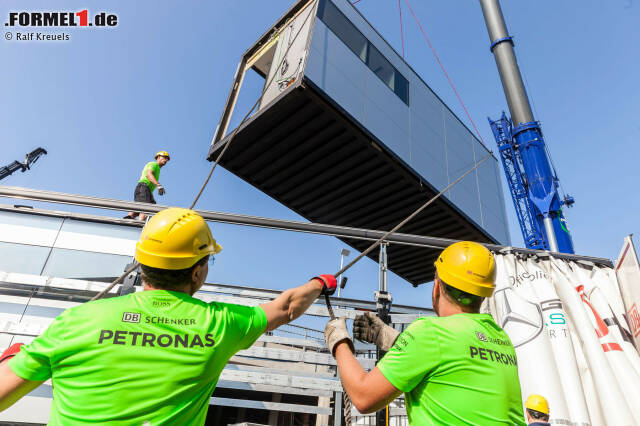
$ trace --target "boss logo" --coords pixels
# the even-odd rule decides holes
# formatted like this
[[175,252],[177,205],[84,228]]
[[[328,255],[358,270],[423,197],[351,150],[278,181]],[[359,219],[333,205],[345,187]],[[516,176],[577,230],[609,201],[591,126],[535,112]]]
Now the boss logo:
[[141,314],[139,313],[135,313],[125,312],[123,313],[122,322],[137,323],[139,323],[141,318]]

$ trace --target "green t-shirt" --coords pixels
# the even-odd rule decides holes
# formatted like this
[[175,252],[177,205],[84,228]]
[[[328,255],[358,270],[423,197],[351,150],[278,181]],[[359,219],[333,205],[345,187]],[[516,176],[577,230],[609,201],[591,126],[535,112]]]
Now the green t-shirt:
[[220,374],[230,357],[239,350],[249,348],[266,329],[267,319],[262,308],[219,303],[207,303],[183,293],[160,290],[153,290],[87,303],[67,310],[57,317],[44,333],[22,349],[8,364],[14,373],[26,380],[41,381],[53,378],[53,401],[49,425],[65,425],[105,423],[112,425],[204,425],[210,399]]
[[160,170],[160,166],[155,160],[146,164],[142,171],[140,179],[137,183],[143,183],[147,184],[152,193],[157,186],[151,182],[147,177],[147,173],[150,169],[157,182],[159,180]]
[[507,334],[497,325],[489,314],[458,314],[445,317],[424,317],[413,322],[398,338],[395,344],[376,366],[390,383],[405,393],[406,405],[410,425],[457,425],[461,424],[490,425],[500,424],[525,425],[515,350]]

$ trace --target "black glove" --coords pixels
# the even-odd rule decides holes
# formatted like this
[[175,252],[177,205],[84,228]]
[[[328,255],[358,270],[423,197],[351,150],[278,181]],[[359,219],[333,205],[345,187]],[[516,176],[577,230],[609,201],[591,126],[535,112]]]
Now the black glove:
[[354,338],[367,343],[372,343],[382,350],[387,351],[392,347],[400,332],[387,325],[372,312],[365,312],[365,314],[356,316],[353,327],[353,332]]

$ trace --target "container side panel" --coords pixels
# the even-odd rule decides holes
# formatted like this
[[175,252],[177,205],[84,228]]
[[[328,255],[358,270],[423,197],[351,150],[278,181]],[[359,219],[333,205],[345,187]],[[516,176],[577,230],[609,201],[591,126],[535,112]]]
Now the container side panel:
[[429,126],[431,130],[440,136],[444,138],[444,132],[443,111],[446,109],[442,103],[422,81],[414,76],[410,81],[410,106],[412,117],[412,125],[416,121],[414,117],[420,117],[425,125]]
[[446,169],[446,154],[443,136],[435,131],[428,121],[416,114],[412,112],[411,119],[411,165],[420,175],[424,177],[438,190],[444,189],[448,183],[448,179]]
[[[483,227],[492,235],[497,238],[502,244],[509,245],[510,241],[504,205],[504,200],[497,162],[490,160],[479,166],[477,170],[480,199],[483,217]],[[485,218],[488,215],[494,216],[501,224],[501,229],[492,228]],[[486,155],[483,149],[479,155]],[[498,237],[503,234],[506,238]],[[495,221],[490,222],[495,225]]]
[[[459,186],[464,183],[461,181],[460,183],[451,189],[451,198],[453,202],[479,226],[481,226],[482,220],[480,209],[480,203],[479,203],[477,191],[469,191],[463,186]],[[473,172],[463,179],[476,180],[475,172]]]
[[370,131],[406,163],[410,163],[409,142],[409,112],[407,106],[392,92],[383,84],[379,78],[369,71],[366,75],[366,80],[367,88],[364,101],[365,119],[364,125]]
[[326,26],[323,22],[318,19],[315,24],[313,37],[306,67],[305,76],[319,87],[355,119],[362,124],[364,120],[364,80],[362,76],[368,70],[365,64],[348,49]]
[[[389,118],[391,120],[407,134],[409,133],[409,108],[398,96],[385,85],[381,79],[369,70],[363,76],[366,80],[365,98],[365,106],[368,102],[376,104],[383,109]],[[389,141],[383,140],[386,144]]]

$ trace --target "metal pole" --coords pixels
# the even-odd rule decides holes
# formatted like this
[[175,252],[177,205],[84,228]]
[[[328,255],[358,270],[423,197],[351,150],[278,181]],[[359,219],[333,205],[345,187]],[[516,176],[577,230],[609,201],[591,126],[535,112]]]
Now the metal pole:
[[492,45],[491,46],[499,72],[514,126],[534,121],[530,105],[525,88],[517,62],[511,38],[508,33],[500,5],[498,0],[480,0],[485,21]]
[[380,244],[379,261],[379,291],[387,293],[387,249],[388,243],[384,242]]
[[[378,317],[388,325],[390,322],[390,315],[389,315],[392,299],[387,287],[387,278],[388,262],[387,251],[388,243],[383,241],[380,245],[379,258],[379,291],[375,292],[376,305]],[[380,426],[387,425],[387,405],[376,412],[376,426]],[[379,362],[386,353],[386,352],[378,348],[377,349],[377,362]]]
[[[520,153],[529,185],[530,199],[539,211],[537,218],[538,225],[542,220],[546,233],[548,245],[552,252],[559,252],[558,241],[553,223],[561,206],[557,188],[556,178],[546,154],[542,132],[539,125],[534,118],[515,54],[513,41],[507,29],[499,0],[480,0],[484,18],[491,42],[490,49],[495,59],[507,101],[514,128],[514,137]],[[560,235],[560,242],[563,252],[574,253],[573,244],[569,235]]]
[[[344,263],[344,257],[350,255],[350,251],[346,249],[342,249],[341,251],[340,270],[342,270]],[[339,285],[338,288],[338,292],[337,297],[340,297],[342,285]],[[341,279],[345,279],[343,276]]]
[[559,249],[554,230],[553,225],[553,220],[548,214],[543,220],[548,241],[550,250],[552,252],[559,252]]
[[[267,218],[203,210],[196,210],[205,220],[230,224],[317,234],[353,239],[375,241],[385,235],[384,231],[373,230],[333,225]],[[108,209],[122,211],[137,211],[153,214],[165,209],[170,206],[126,201],[54,192],[50,191],[0,185],[0,197],[4,197]],[[386,237],[387,242],[397,244],[439,249],[443,249],[460,240],[400,233],[395,233]],[[564,253],[554,253],[555,258],[571,260],[584,260],[611,267],[613,265],[610,259]],[[506,248],[518,253],[547,256],[548,251],[503,246],[495,244],[482,243],[487,249],[497,252]],[[64,217],[103,219],[131,226],[132,221],[72,213],[65,213]],[[14,209],[10,207],[3,210],[17,211],[22,209]],[[38,212],[38,209],[28,209],[29,212]],[[60,216],[61,212],[53,212]]]
[[334,392],[334,426],[341,426],[342,422],[342,409],[343,393],[341,392]]

